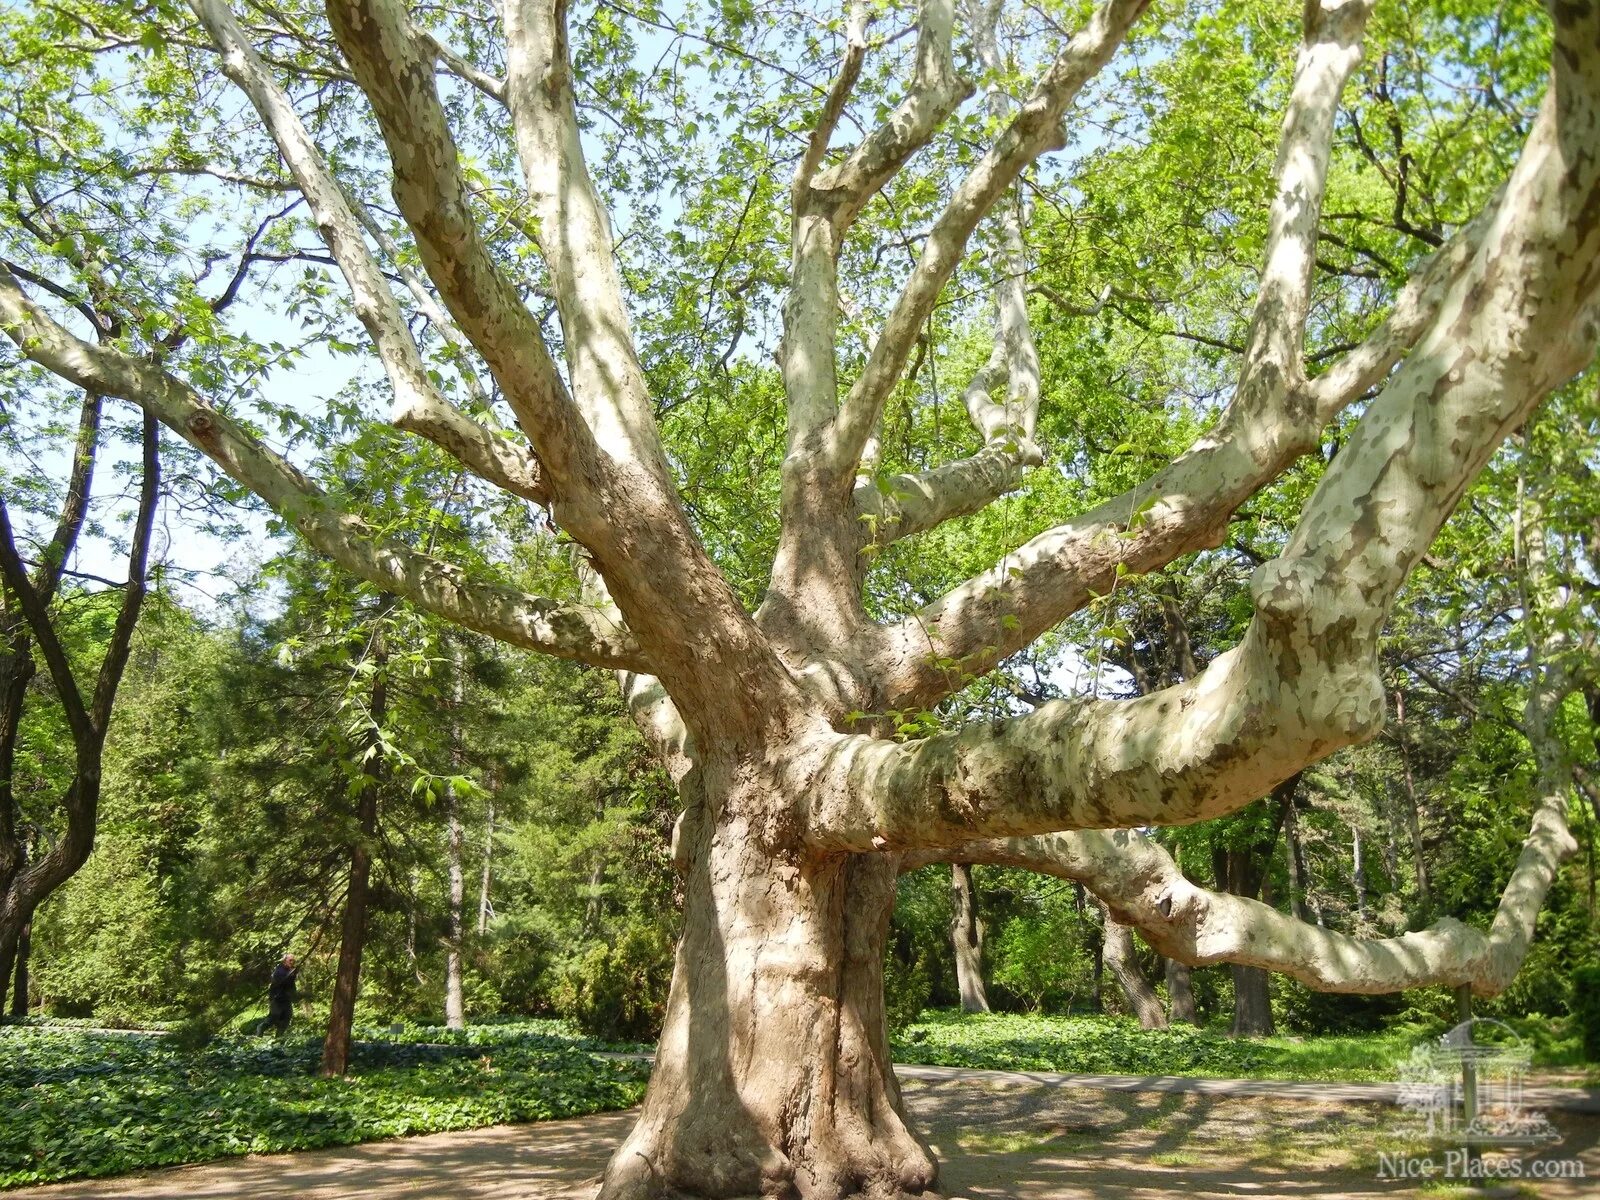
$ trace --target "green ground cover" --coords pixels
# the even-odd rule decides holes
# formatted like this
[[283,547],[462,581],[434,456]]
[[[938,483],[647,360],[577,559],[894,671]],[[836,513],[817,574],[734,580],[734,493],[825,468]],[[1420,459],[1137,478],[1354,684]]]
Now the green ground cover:
[[[316,1077],[321,1042],[309,1034],[282,1041],[228,1035],[197,1049],[185,1048],[181,1036],[100,1032],[61,1022],[0,1027],[0,1188],[244,1154],[315,1148],[404,1135],[579,1115],[628,1107],[641,1097],[649,1069],[643,1064],[596,1057],[595,1050],[649,1050],[639,1044],[607,1043],[580,1036],[560,1021],[519,1020],[452,1031],[426,1026],[359,1027],[351,1077],[333,1081]],[[1413,1046],[1441,1031],[1418,1023],[1362,1035],[1236,1040],[1217,1030],[1142,1031],[1128,1018],[998,1014],[975,1016],[932,1009],[892,1040],[898,1062],[1005,1070],[1390,1082]],[[1517,1029],[1532,1044],[1535,1066],[1563,1066],[1576,1050],[1563,1022],[1531,1019]]]
[[[1005,1070],[1077,1073],[1390,1082],[1415,1045],[1443,1032],[1443,1026],[1404,1023],[1375,1033],[1294,1038],[1234,1039],[1222,1031],[1181,1026],[1162,1031],[1142,1031],[1132,1019],[1098,1016],[1068,1017],[1015,1014],[970,1014],[930,1009],[891,1040],[896,1062]],[[1534,1067],[1562,1067],[1571,1064],[1577,1046],[1562,1024],[1540,1018],[1517,1022],[1517,1032],[1531,1044]]]
[[589,1052],[596,1044],[568,1034],[553,1021],[486,1026],[459,1033],[413,1029],[363,1040],[356,1046],[351,1076],[338,1081],[318,1078],[319,1039],[220,1039],[201,1049],[187,1051],[171,1038],[134,1034],[100,1034],[60,1027],[6,1027],[0,1036],[0,1188],[240,1155],[348,1144],[389,1137],[579,1115],[628,1107],[641,1097],[648,1070],[642,1064],[597,1058]]

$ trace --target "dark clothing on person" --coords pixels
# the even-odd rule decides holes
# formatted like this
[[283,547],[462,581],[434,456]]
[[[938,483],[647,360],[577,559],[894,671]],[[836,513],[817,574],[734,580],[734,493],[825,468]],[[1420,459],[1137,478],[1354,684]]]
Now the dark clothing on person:
[[281,963],[274,969],[268,988],[269,1013],[257,1031],[263,1034],[271,1029],[280,1037],[286,1033],[292,1017],[292,1004],[294,999],[298,967],[289,967]]
[[281,963],[274,969],[268,988],[269,998],[282,998],[292,1001],[295,995],[298,967],[289,967]]

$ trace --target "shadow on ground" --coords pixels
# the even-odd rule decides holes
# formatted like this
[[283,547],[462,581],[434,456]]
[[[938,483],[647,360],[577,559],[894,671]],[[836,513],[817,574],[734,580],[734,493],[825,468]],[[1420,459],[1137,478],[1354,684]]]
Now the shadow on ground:
[[[1327,1200],[1435,1196],[1410,1183],[1378,1180],[1378,1151],[1401,1148],[1400,1113],[1390,1106],[1168,1093],[1117,1093],[986,1082],[909,1080],[906,1101],[943,1161],[943,1195],[974,1200],[1140,1200],[1252,1196]],[[608,1154],[630,1127],[633,1113],[614,1113],[576,1119],[426,1136],[297,1154],[246,1158],[124,1177],[18,1190],[14,1195],[30,1200],[391,1200],[446,1196],[456,1200],[590,1200]],[[1520,1179],[1521,1195],[1556,1200],[1593,1196],[1600,1176],[1600,1117],[1557,1114],[1564,1140],[1538,1157],[1577,1161],[1585,1178],[1542,1181]]]

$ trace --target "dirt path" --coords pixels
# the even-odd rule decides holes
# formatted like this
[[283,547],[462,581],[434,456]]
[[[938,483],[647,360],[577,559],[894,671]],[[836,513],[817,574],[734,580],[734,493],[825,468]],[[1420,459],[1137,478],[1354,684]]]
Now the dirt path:
[[[1122,1091],[1056,1086],[995,1072],[983,1078],[907,1078],[907,1103],[943,1161],[943,1195],[968,1200],[1189,1200],[1242,1196],[1336,1200],[1422,1196],[1416,1185],[1377,1180],[1378,1150],[1394,1150],[1396,1111],[1387,1106],[1302,1097],[1275,1104],[1261,1097],[1186,1091]],[[18,1200],[399,1200],[403,1197],[448,1197],[452,1200],[589,1200],[608,1153],[629,1127],[632,1113],[613,1113],[583,1119],[425,1136],[323,1151],[240,1159],[126,1177],[18,1190]],[[1586,1177],[1526,1185],[1522,1195],[1564,1200],[1594,1195],[1600,1175],[1600,1117],[1579,1113],[1552,1114],[1565,1139],[1543,1156],[1581,1162]]]

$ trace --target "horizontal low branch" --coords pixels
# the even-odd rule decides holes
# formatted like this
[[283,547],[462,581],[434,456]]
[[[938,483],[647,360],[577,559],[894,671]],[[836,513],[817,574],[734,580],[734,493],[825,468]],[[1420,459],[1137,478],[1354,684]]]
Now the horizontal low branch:
[[207,404],[188,384],[151,363],[78,339],[27,298],[9,272],[0,267],[0,325],[30,359],[75,385],[136,403],[215,462],[232,478],[256,494],[317,549],[350,572],[453,622],[517,646],[594,665],[639,670],[649,666],[631,634],[603,611],[541,597],[483,579],[471,578],[459,567],[420,552],[400,542],[379,537],[360,519],[341,510],[293,465],[272,451],[231,416]]
[[1160,954],[1196,966],[1225,962],[1282,972],[1319,991],[1381,995],[1421,986],[1470,984],[1479,996],[1493,996],[1504,990],[1519,969],[1532,939],[1535,919],[1560,862],[1577,848],[1565,822],[1566,797],[1556,794],[1537,803],[1529,836],[1509,880],[1488,934],[1449,917],[1426,929],[1388,938],[1361,938],[1306,923],[1258,901],[1208,889],[1190,881],[1166,851],[1146,835],[1129,829],[1086,831],[967,843],[941,854],[908,857],[907,867],[945,860],[1018,867],[1079,882],[1103,900],[1118,920],[1135,927]]

